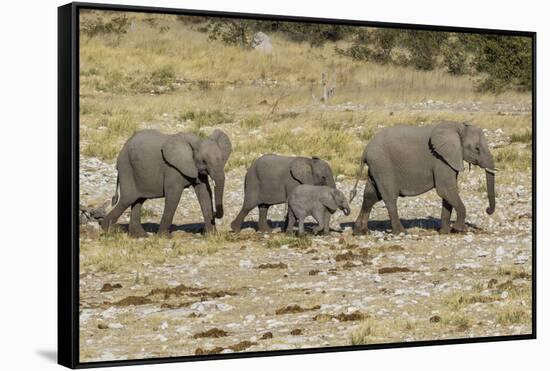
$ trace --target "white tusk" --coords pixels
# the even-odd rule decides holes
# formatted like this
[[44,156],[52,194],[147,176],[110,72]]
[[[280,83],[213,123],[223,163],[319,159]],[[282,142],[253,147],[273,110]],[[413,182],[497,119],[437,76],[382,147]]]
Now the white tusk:
[[490,169],[486,168],[485,171],[486,171],[494,175],[496,175],[494,174],[498,171],[495,167],[495,169]]

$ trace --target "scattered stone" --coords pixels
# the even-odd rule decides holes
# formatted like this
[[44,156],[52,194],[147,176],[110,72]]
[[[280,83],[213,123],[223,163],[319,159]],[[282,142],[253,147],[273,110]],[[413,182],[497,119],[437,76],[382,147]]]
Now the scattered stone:
[[102,322],[98,322],[98,328],[101,329],[108,329],[108,325],[106,323]]
[[439,323],[441,321],[441,317],[437,315],[433,315],[435,316],[430,317],[429,322],[432,323]]
[[240,260],[239,263],[239,267],[243,269],[249,269],[253,267],[253,263],[249,260]]
[[236,352],[242,351],[254,345],[257,345],[257,343],[246,340],[244,341],[242,341],[234,345],[229,346],[229,350],[230,349]]
[[195,355],[210,355],[219,354],[225,349],[222,347],[216,347],[208,350],[204,350],[201,348],[197,348],[195,351]]
[[317,305],[310,308],[303,308],[300,306],[296,304],[292,305],[290,305],[286,307],[277,309],[275,313],[278,315],[287,314],[297,313],[301,313],[307,311],[311,311],[320,309],[322,307],[319,305]]
[[318,274],[320,271],[321,270],[314,269],[312,270],[310,270],[309,273],[310,276],[314,276]]
[[118,323],[109,323],[108,326],[109,329],[122,329],[124,326],[122,324]]
[[273,48],[269,36],[262,32],[258,32],[253,36],[252,40],[251,45],[254,49],[262,52],[266,54],[271,54],[273,50]]

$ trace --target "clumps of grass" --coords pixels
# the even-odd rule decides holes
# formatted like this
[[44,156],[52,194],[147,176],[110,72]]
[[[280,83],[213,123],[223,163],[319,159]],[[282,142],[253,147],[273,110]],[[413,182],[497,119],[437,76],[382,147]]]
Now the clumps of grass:
[[523,308],[519,307],[503,307],[498,311],[496,319],[497,323],[503,326],[507,326],[519,324],[527,324],[531,322],[531,315],[528,311]]
[[359,134],[359,138],[362,142],[367,143],[374,136],[375,132],[374,128],[370,127],[365,127]]
[[380,342],[380,338],[384,336],[385,332],[378,322],[373,318],[368,318],[361,322],[358,328],[351,333],[351,345],[362,345],[375,343]]
[[524,171],[527,169],[531,168],[532,162],[532,155],[530,151],[521,149],[514,147],[507,146],[507,147],[500,148],[496,151],[495,160],[498,168],[513,170],[520,170]]
[[511,144],[512,143],[531,143],[532,139],[532,134],[531,130],[526,130],[526,131],[519,133],[513,133],[510,137]]
[[312,241],[310,237],[306,235],[299,237],[287,235],[282,235],[284,236],[279,236],[271,239],[267,241],[266,246],[268,249],[279,248],[286,245],[291,248],[295,248],[304,249],[308,248],[312,245]]
[[498,267],[496,274],[502,276],[510,276],[514,279],[529,279],[531,278],[531,274],[529,273],[523,268],[515,266],[504,265]]
[[444,325],[451,326],[455,327],[457,331],[462,331],[460,332],[466,331],[471,327],[472,323],[471,319],[468,317],[462,314],[451,314],[451,315],[443,317],[442,321],[441,321]]
[[203,127],[209,127],[216,126],[233,121],[233,116],[222,111],[218,109],[213,110],[192,110],[184,112],[179,114],[178,119],[181,121],[192,121],[192,126],[191,130],[198,134]]
[[116,157],[122,146],[122,142],[130,137],[138,128],[138,124],[132,116],[126,113],[123,113],[118,115],[110,117],[107,122],[89,134],[87,143],[83,149],[83,154],[87,156],[96,157],[102,160],[111,160]]
[[240,127],[246,129],[256,129],[262,125],[262,121],[261,117],[257,115],[252,115],[254,116],[250,116],[243,119],[239,122]]

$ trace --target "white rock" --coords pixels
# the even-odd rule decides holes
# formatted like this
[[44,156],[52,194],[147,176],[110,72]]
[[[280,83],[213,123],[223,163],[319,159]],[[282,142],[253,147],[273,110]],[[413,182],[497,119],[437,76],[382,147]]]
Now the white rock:
[[503,291],[500,296],[502,299],[506,299],[508,296],[509,295],[507,291]]
[[472,235],[466,235],[465,237],[464,235],[464,239],[463,237],[464,241],[465,241],[469,243],[473,242],[474,238],[474,236]]
[[455,269],[459,270],[468,269],[478,269],[482,266],[478,263],[470,263],[467,262],[463,263],[459,263],[455,264]]
[[165,320],[160,326],[159,328],[164,330],[168,328],[169,326],[167,322]]
[[168,338],[161,334],[157,334],[159,335],[156,335],[154,339],[161,342],[165,342],[169,339]]
[[229,311],[233,309],[234,307],[232,305],[224,303],[218,303],[216,308],[223,312]]
[[495,253],[497,256],[501,256],[505,254],[505,251],[503,247],[502,246],[498,246],[495,252]]
[[245,318],[245,320],[251,322],[249,321],[253,321],[256,317],[255,315],[251,314],[252,315],[247,315]]
[[239,267],[243,269],[249,269],[253,267],[253,264],[251,260],[240,260],[239,263]]
[[113,329],[122,329],[124,326],[122,324],[118,323],[109,323],[108,326],[108,328]]
[[514,263],[517,264],[523,264],[527,262],[529,258],[527,255],[518,255],[515,259]]
[[477,257],[485,257],[489,255],[489,252],[487,251],[482,250],[478,250],[476,253]]

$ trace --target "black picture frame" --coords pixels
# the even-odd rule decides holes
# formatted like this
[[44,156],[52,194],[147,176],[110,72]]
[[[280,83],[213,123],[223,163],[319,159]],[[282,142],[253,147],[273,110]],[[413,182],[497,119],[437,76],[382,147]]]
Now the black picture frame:
[[[274,356],[409,347],[520,340],[536,339],[537,319],[536,270],[537,266],[536,243],[536,114],[537,110],[536,65],[536,32],[457,27],[320,18],[194,10],[139,6],[118,5],[75,2],[58,7],[58,319],[58,363],[69,368],[83,368],[162,363],[199,361],[219,359]],[[267,20],[278,20],[296,22],[352,25],[391,28],[401,28],[436,31],[505,35],[529,37],[532,42],[532,170],[532,213],[533,217],[532,240],[532,334],[407,342],[397,343],[331,347],[208,355],[198,355],[161,358],[91,362],[81,363],[79,357],[79,149],[79,11],[82,9],[190,15]]]

